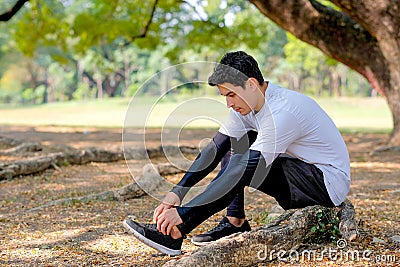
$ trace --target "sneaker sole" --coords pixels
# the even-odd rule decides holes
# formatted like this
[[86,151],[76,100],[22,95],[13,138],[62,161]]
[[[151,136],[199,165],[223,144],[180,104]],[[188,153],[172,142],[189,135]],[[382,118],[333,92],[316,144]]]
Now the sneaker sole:
[[123,223],[124,228],[129,232],[133,234],[136,238],[145,244],[165,254],[173,256],[179,255],[181,254],[181,250],[174,250],[167,247],[161,245],[147,238],[135,230],[131,228],[127,222],[126,223],[126,219]]

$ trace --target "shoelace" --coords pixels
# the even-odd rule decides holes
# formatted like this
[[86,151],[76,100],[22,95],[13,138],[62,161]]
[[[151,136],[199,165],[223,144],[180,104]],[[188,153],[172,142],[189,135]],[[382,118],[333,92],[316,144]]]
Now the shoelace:
[[142,224],[147,228],[153,230],[159,230],[157,228],[157,224],[153,224],[147,223],[149,224]]

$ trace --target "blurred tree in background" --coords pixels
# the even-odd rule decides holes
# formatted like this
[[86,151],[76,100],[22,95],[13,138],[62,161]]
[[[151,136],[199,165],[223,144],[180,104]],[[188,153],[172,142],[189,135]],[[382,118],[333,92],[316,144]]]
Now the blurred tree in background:
[[[204,60],[217,61],[222,54],[231,50],[244,49],[256,57],[268,79],[278,81],[296,90],[318,95],[367,95],[371,89],[365,81],[349,87],[349,83],[340,83],[358,75],[339,64],[328,64],[329,60],[320,52],[290,36],[269,20],[265,19],[254,6],[247,2],[233,0],[227,1],[176,1],[166,0],[149,2],[129,0],[120,1],[114,0],[64,0],[60,1],[44,0],[25,1],[21,9],[6,23],[1,23],[0,101],[10,103],[41,103],[79,99],[125,96],[131,96],[145,80],[155,73],[173,64],[189,61]],[[342,78],[333,91],[327,79],[331,71],[340,74],[339,67],[344,74],[337,77]],[[0,12],[4,13],[12,8],[18,1],[8,0],[0,4]],[[157,94],[166,89],[154,87],[144,91],[150,94]]]

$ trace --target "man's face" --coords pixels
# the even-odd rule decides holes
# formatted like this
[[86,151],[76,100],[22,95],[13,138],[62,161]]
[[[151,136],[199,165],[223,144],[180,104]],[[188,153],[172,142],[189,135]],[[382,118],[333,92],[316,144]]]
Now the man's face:
[[256,103],[256,96],[251,88],[243,88],[240,86],[236,86],[232,84],[228,83],[224,83],[217,86],[219,91],[221,95],[225,96],[228,108],[231,108],[242,115],[246,115],[251,112],[254,108]]

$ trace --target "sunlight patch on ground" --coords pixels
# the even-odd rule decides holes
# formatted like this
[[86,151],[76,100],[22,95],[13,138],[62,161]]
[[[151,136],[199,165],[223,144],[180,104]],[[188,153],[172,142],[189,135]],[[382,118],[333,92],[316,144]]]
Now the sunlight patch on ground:
[[151,251],[151,248],[138,241],[133,236],[127,235],[105,235],[97,239],[85,242],[82,246],[83,248],[103,253],[105,252],[112,253],[119,253],[123,252],[125,253],[129,253],[133,255]]
[[381,172],[390,171],[389,169],[400,169],[400,163],[390,162],[351,162],[350,166],[352,167],[350,168],[374,168],[376,172],[377,171]]
[[51,232],[45,233],[40,233],[38,237],[37,233],[36,235],[29,235],[28,233],[24,233],[27,235],[25,241],[28,241],[27,244],[34,245],[43,245],[62,241],[73,238],[83,233],[87,232],[87,229],[83,228],[74,228],[76,229],[71,229],[59,230]]

